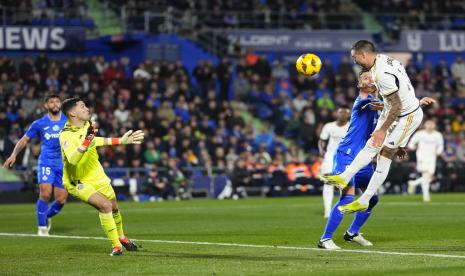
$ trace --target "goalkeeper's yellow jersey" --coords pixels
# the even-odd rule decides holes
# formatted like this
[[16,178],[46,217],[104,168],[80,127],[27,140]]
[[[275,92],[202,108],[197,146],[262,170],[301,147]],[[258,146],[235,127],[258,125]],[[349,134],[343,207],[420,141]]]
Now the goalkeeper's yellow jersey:
[[78,148],[84,140],[90,123],[86,121],[83,127],[78,127],[70,125],[68,120],[60,134],[59,137],[62,154],[63,164],[63,185],[75,185],[79,182],[90,184],[105,184],[110,183],[110,180],[104,171],[98,159],[98,153],[96,147],[98,146],[102,146],[104,138],[100,137],[95,137],[88,149],[83,155],[77,164],[72,164],[70,161],[71,156],[76,153]]

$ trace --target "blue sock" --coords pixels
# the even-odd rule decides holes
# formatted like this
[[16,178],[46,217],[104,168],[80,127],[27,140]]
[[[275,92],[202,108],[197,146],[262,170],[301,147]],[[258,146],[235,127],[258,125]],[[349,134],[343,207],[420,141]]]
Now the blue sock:
[[57,201],[53,201],[52,204],[49,209],[47,214],[47,218],[53,217],[54,216],[60,212],[64,205],[58,203]]
[[371,214],[372,209],[373,209],[378,202],[378,196],[374,195],[370,200],[368,209],[365,211],[356,213],[353,221],[348,231],[351,234],[358,234],[360,229],[365,223]]
[[48,202],[44,201],[39,198],[37,201],[36,206],[37,206],[36,209],[38,225],[41,226],[46,226],[47,222],[47,216],[48,206]]
[[341,195],[339,200],[333,208],[328,219],[324,233],[320,240],[329,239],[333,238],[332,237],[334,232],[342,221],[344,214],[340,212],[337,208],[338,206],[348,204],[355,200],[353,195]]

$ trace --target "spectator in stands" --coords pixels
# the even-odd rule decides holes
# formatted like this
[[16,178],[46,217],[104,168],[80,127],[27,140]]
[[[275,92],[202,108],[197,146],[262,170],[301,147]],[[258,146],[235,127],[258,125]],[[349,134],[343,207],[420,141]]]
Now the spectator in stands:
[[236,200],[237,199],[239,199],[239,197],[243,197],[247,196],[246,192],[245,191],[244,186],[250,186],[251,184],[251,176],[249,170],[247,169],[247,165],[246,161],[243,156],[242,156],[237,159],[232,174],[230,177],[231,179],[233,192],[232,193],[232,198]]
[[222,58],[220,63],[216,68],[216,75],[220,85],[218,101],[224,101],[229,99],[229,92],[232,76],[232,68],[227,58]]
[[308,185],[313,183],[313,181],[311,173],[307,165],[302,162],[301,162],[296,158],[292,158],[286,168],[287,175],[290,182],[294,187],[298,185],[300,186],[303,185]]
[[153,166],[149,171],[148,175],[143,179],[140,192],[141,194],[150,196],[150,201],[171,200],[177,198],[175,190],[166,176],[158,172],[157,166]]
[[452,75],[460,88],[461,89],[465,88],[465,62],[464,62],[462,57],[460,55],[459,58],[458,56],[453,64],[452,63],[451,69]]
[[[313,78],[298,76],[287,79],[291,72],[280,64],[269,67],[270,61],[265,58],[249,54],[247,59],[242,57],[235,69],[237,76],[232,80],[235,99],[239,102],[234,107],[221,101],[223,97],[215,87],[220,84],[220,79],[228,80],[228,70],[215,70],[215,66],[202,63],[197,73],[190,75],[180,61],[174,63],[145,60],[142,67],[134,68],[123,59],[112,61],[109,68],[104,57],[78,58],[72,61],[37,58],[35,64],[30,57],[24,57],[18,62],[0,56],[0,134],[5,142],[3,151],[8,150],[8,139],[13,140],[22,134],[41,109],[35,102],[51,91],[58,91],[63,98],[77,93],[93,104],[94,112],[98,115],[99,131],[109,136],[121,135],[124,130],[136,126],[144,130],[151,139],[141,146],[125,149],[102,150],[101,155],[107,167],[116,166],[121,155],[125,158],[118,168],[137,167],[151,167],[157,164],[160,169],[169,169],[174,177],[170,184],[189,187],[190,167],[207,165],[212,173],[231,171],[231,180],[241,172],[237,154],[248,149],[257,157],[248,161],[245,177],[249,181],[240,185],[251,185],[254,170],[262,165],[258,156],[265,153],[270,156],[272,163],[285,154],[287,163],[295,157],[301,161],[306,160],[306,155],[316,148],[316,137],[322,123],[332,120],[331,109],[335,102],[353,102],[355,96],[353,70],[338,68],[347,74],[331,75],[332,67],[323,68],[321,76]],[[427,116],[435,116],[438,120],[438,128],[449,134],[446,144],[451,144],[442,159],[458,168],[464,165],[459,153],[462,146],[463,126],[461,117],[465,107],[464,96],[446,76],[444,65],[441,61],[438,66],[433,67],[423,63],[406,65],[417,93],[435,96],[441,103],[424,111]],[[248,112],[264,120],[276,129],[267,128],[265,132],[255,132],[240,114]],[[190,80],[204,83],[205,91],[196,90]],[[281,139],[278,135],[289,139],[292,145],[288,153]],[[457,58],[456,69],[465,64]],[[310,159],[308,166],[317,164],[316,160]],[[455,77],[460,70],[452,70],[451,74]],[[140,75],[135,73],[142,68],[144,73]],[[273,174],[268,169],[265,178]],[[182,172],[183,178],[177,178],[178,172]],[[133,161],[126,156],[136,156]],[[282,161],[284,167],[289,164]]]

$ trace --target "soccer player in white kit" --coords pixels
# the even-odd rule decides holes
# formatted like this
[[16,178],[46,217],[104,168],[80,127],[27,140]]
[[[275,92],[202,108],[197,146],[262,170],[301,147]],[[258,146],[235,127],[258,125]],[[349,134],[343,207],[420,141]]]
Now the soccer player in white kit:
[[[334,155],[339,143],[345,136],[349,127],[350,109],[346,106],[342,106],[337,109],[336,121],[328,123],[323,126],[318,143],[320,156],[323,160],[321,164],[320,171],[320,175],[331,175],[333,168],[333,161]],[[330,185],[324,184],[322,193],[323,197],[324,211],[324,217],[328,218],[331,212],[334,195],[334,186]]]
[[355,63],[371,73],[373,82],[365,85],[375,87],[383,100],[384,106],[375,129],[363,150],[361,150],[351,164],[347,167],[345,171],[338,175],[324,177],[327,183],[336,186],[341,189],[347,187],[349,182],[357,172],[371,162],[373,158],[377,155],[377,166],[365,192],[356,200],[351,203],[337,207],[342,213],[351,213],[366,210],[369,205],[369,201],[386,179],[393,159],[396,155],[398,149],[406,146],[410,138],[422,122],[423,114],[419,101],[415,95],[414,89],[402,64],[398,61],[386,55],[378,54],[373,43],[365,40],[360,40],[354,44],[351,50],[351,55]]
[[433,178],[436,168],[436,162],[437,156],[441,155],[444,149],[444,140],[442,134],[436,130],[436,123],[432,120],[427,120],[424,124],[424,130],[417,131],[412,137],[408,146],[410,150],[416,150],[416,157],[417,163],[416,167],[417,171],[421,173],[421,177],[415,180],[408,182],[408,193],[413,194],[417,185],[421,185],[423,196],[423,202],[430,202],[430,195],[429,191],[431,182]]

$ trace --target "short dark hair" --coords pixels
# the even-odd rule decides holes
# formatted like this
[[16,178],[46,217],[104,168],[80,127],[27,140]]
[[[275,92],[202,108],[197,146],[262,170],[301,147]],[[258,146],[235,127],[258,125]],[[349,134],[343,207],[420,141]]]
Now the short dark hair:
[[348,105],[342,104],[344,105],[339,105],[337,109],[335,110],[340,109],[346,109],[350,110],[350,107]]
[[367,40],[360,40],[356,42],[355,42],[352,47],[351,50],[353,50],[357,52],[361,51],[368,52],[376,53],[376,49],[375,45],[371,42]]
[[69,112],[75,107],[78,102],[82,101],[80,98],[76,97],[72,98],[65,99],[62,103],[61,108],[63,113],[69,118]]
[[60,96],[56,94],[49,94],[44,97],[44,102],[46,102],[51,99],[53,98],[57,98],[61,100]]

